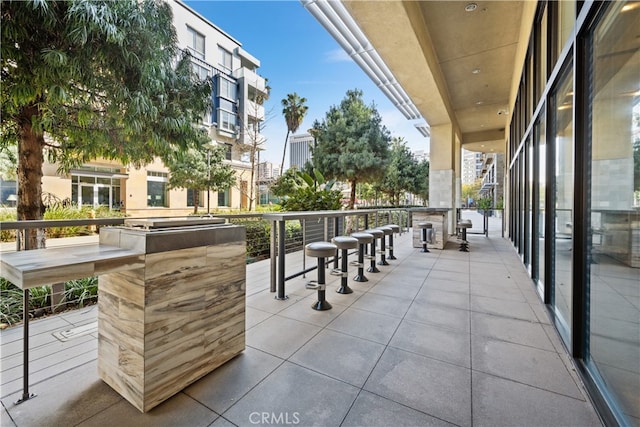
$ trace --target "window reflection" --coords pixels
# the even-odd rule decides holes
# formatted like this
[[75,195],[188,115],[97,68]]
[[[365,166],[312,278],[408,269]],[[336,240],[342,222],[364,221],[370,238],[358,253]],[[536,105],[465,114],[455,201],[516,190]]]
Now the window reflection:
[[617,2],[610,4],[609,10],[600,20],[589,39],[590,54],[590,114],[592,118],[591,135],[591,179],[589,211],[589,270],[588,275],[589,297],[589,337],[587,363],[597,380],[611,393],[613,405],[622,424],[640,425],[640,202],[640,56],[637,24],[640,20],[640,8],[630,7],[638,2]]

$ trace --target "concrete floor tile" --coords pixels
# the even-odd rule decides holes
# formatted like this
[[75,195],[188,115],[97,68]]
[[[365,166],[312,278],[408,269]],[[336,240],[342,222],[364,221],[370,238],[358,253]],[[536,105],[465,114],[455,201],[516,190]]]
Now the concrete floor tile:
[[453,292],[425,287],[426,288],[421,289],[415,299],[418,301],[430,304],[447,306],[465,310],[469,310],[469,295],[461,292]]
[[473,426],[480,426],[495,427],[502,426],[506,427],[517,426],[527,427],[554,426],[573,426],[578,427],[601,426],[602,424],[586,401],[575,399],[516,382],[473,371]]
[[2,403],[9,413],[17,426],[41,426],[45,424],[49,426],[67,426],[76,425],[120,402],[137,411],[116,392],[99,378],[97,371],[97,363],[95,360],[60,374],[40,383],[34,384],[30,387],[29,391],[37,396],[18,405],[14,403],[21,397],[22,391],[2,399]]
[[274,314],[247,306],[246,308],[245,317],[246,324],[245,326],[246,330],[248,330],[265,320]]
[[400,318],[390,316],[350,307],[342,313],[332,322],[326,327],[328,329],[387,345],[401,320]]
[[360,427],[364,426],[368,427],[411,426],[422,426],[427,427],[434,426],[445,427],[454,425],[444,421],[384,398],[362,390],[341,426],[342,427]]
[[368,293],[357,300],[351,307],[396,317],[400,317],[404,316],[412,301],[411,299]]
[[534,347],[545,350],[551,351],[555,351],[554,347],[541,324],[535,322],[531,322],[476,312],[471,312],[471,330],[473,334],[480,335],[514,343]]
[[420,323],[403,320],[394,335],[389,345],[393,347],[431,357],[446,362],[465,367],[470,367],[470,342],[468,333],[441,328],[433,325],[427,325]]
[[289,358],[290,361],[315,371],[358,387],[362,386],[373,369],[384,349],[384,345],[340,333],[335,331],[323,330]]
[[403,298],[412,300],[416,295],[420,289],[420,285],[403,285],[398,281],[394,279],[392,282],[388,282],[380,283],[371,288],[369,292],[376,294]]
[[469,369],[456,366],[429,358],[389,347],[384,353],[365,385],[364,389],[378,395],[446,421],[462,426],[471,426],[471,373]]
[[144,414],[124,400],[116,404],[88,419],[75,425],[79,427],[130,426],[176,427],[174,426],[204,427],[210,425],[219,415],[182,393],[178,394]]
[[187,388],[183,392],[195,400],[221,414],[247,393],[281,364],[283,360],[258,350],[248,347],[244,352]]
[[582,394],[557,352],[542,350],[517,344],[500,341],[477,335],[471,335],[471,350],[472,366],[474,371],[478,371],[513,380],[539,388],[578,399],[582,399]]
[[289,362],[285,362],[226,412],[222,415],[228,420],[237,425],[244,426],[254,425],[265,416],[268,424],[297,424],[303,426],[339,426],[357,396],[359,389],[337,380],[328,377]]
[[470,332],[470,323],[469,325],[470,313],[468,310],[462,310],[457,308],[434,304],[427,303],[417,300],[412,303],[404,319],[418,322],[431,324],[446,328],[452,329],[464,332]]
[[348,299],[352,299],[357,296],[349,297],[351,294],[344,296],[327,290],[326,301],[332,305],[331,310],[326,310],[320,311],[312,309],[311,306],[317,299],[317,297],[306,299],[290,306],[280,312],[279,316],[290,318],[315,325],[320,327],[324,327],[332,321],[346,309],[348,305],[341,305],[338,301],[349,304]]
[[322,329],[320,327],[306,323],[276,315],[266,320],[250,330],[246,334],[246,345],[250,346],[275,356],[285,359],[289,357],[316,334]]
[[492,297],[486,297],[474,295],[471,295],[471,311],[481,312],[529,321],[537,322],[539,320],[528,303],[501,299],[499,295]]

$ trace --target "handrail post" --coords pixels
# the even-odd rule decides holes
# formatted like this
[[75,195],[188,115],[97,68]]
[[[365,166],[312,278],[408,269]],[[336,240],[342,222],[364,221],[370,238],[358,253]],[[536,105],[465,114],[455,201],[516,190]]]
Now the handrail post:
[[283,300],[288,298],[285,294],[284,284],[285,280],[285,256],[286,252],[285,243],[285,220],[283,219],[278,222],[278,279],[277,294],[276,299]]
[[275,220],[271,222],[271,233],[270,240],[271,238],[270,251],[270,292],[276,292],[276,239],[277,227],[277,223]]

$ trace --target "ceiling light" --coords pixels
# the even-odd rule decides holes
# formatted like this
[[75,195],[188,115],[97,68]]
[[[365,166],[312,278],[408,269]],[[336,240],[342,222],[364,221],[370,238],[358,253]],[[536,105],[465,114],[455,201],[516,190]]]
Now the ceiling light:
[[631,2],[622,7],[621,11],[624,12],[630,11],[640,7],[640,2]]
[[468,12],[472,12],[476,10],[477,6],[477,4],[475,3],[470,3],[465,6],[465,11]]
[[472,73],[473,74],[479,74],[481,72],[480,68],[475,68],[471,71]]
[[478,101],[474,104],[479,105],[481,105],[485,103],[482,101]]

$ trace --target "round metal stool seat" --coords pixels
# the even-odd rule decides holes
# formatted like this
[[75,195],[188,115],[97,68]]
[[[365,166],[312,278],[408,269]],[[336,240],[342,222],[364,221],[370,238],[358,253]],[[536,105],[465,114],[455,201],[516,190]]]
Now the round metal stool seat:
[[381,237],[384,236],[384,231],[377,229],[368,229],[363,231],[366,233],[373,235],[375,239],[379,238],[383,238]]
[[305,248],[305,255],[312,257],[317,257],[318,261],[317,274],[318,278],[316,282],[311,282],[306,285],[307,289],[317,290],[317,300],[311,307],[315,310],[328,310],[332,308],[331,304],[326,301],[325,261],[326,257],[336,256],[337,247],[336,245],[328,242],[314,242],[306,245]]
[[359,244],[367,244],[371,243],[374,238],[373,234],[362,232],[356,232],[351,234],[351,238],[352,237],[356,238]]
[[384,225],[386,226],[380,226],[375,228],[383,231],[384,235],[389,235],[393,234],[393,230],[390,226]]
[[306,245],[305,248],[305,255],[312,257],[330,257],[335,255],[337,249],[337,245],[327,242],[314,242]]
[[333,238],[331,242],[340,250],[345,249],[354,249],[358,247],[359,240],[357,238],[349,236],[337,236]]
[[394,234],[395,233],[399,233],[401,229],[399,225],[393,224],[389,224],[388,227],[392,228]]

